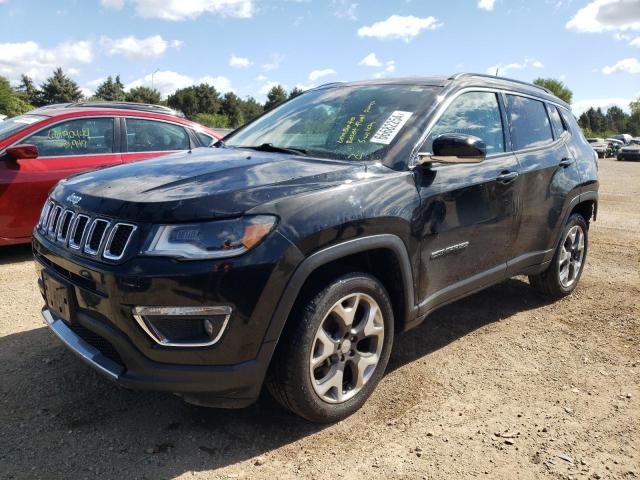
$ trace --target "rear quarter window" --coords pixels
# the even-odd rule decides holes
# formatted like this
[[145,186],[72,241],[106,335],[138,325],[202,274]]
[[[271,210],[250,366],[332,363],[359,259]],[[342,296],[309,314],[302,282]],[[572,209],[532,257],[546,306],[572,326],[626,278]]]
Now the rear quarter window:
[[540,101],[517,95],[506,94],[507,111],[510,123],[510,131],[514,150],[519,150],[538,147],[553,142],[552,127],[544,103]]

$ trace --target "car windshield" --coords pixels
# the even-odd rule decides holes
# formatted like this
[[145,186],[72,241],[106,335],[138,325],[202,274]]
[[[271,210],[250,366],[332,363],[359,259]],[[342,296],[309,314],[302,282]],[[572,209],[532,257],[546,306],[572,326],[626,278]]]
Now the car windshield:
[[47,117],[35,115],[23,115],[7,119],[0,123],[0,141],[4,140],[13,134],[35,123],[45,119]]
[[250,148],[311,155],[344,160],[370,160],[381,159],[385,153],[421,115],[425,108],[435,100],[435,87],[408,85],[366,85],[329,87],[310,91],[272,110],[224,140],[225,146]]

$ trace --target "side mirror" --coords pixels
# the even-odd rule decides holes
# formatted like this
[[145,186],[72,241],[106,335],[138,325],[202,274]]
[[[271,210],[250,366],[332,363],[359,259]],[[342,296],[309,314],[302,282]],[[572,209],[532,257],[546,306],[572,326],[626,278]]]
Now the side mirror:
[[429,153],[418,153],[418,165],[438,162],[443,163],[479,163],[486,159],[486,145],[484,141],[477,137],[470,135],[452,133],[448,133],[439,136],[434,139],[432,144],[433,154]]
[[37,158],[39,154],[37,146],[32,144],[20,144],[13,146],[6,149],[6,152],[9,157],[14,160],[27,159],[32,159]]

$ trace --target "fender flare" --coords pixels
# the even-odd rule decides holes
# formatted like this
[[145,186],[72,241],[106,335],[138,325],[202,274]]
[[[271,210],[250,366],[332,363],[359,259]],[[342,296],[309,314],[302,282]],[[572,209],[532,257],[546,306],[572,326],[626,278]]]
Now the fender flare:
[[578,204],[588,201],[594,201],[593,217],[595,221],[597,213],[598,201],[598,191],[587,191],[574,196],[567,204],[561,225],[557,234],[556,240],[554,243],[554,248],[545,255],[544,261],[546,262],[552,259],[558,247],[564,226],[567,222],[570,215],[573,210]]
[[407,249],[404,243],[398,236],[390,234],[376,235],[356,238],[327,247],[314,253],[301,262],[292,275],[283,292],[275,310],[262,345],[273,342],[274,349],[295,302],[305,282],[314,271],[320,267],[333,261],[355,254],[377,249],[387,249],[392,251],[396,257],[400,266],[404,289],[406,322],[415,310],[413,274]]

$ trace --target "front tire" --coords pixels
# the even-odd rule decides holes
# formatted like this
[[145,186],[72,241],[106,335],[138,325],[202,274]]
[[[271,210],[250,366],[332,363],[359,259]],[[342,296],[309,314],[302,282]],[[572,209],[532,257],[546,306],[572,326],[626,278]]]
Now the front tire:
[[321,285],[311,286],[311,294],[306,296],[288,321],[288,327],[280,341],[271,366],[267,381],[267,387],[274,398],[285,407],[300,416],[313,422],[326,423],[338,421],[354,413],[363,405],[381,379],[387,366],[393,343],[394,329],[393,311],[389,297],[384,287],[376,278],[364,273],[349,273],[338,278],[326,287]]
[[543,273],[529,276],[530,284],[536,289],[547,296],[554,298],[561,298],[571,293],[577,285],[582,273],[586,259],[588,247],[588,223],[581,214],[572,214],[563,230],[560,242],[549,267]]

